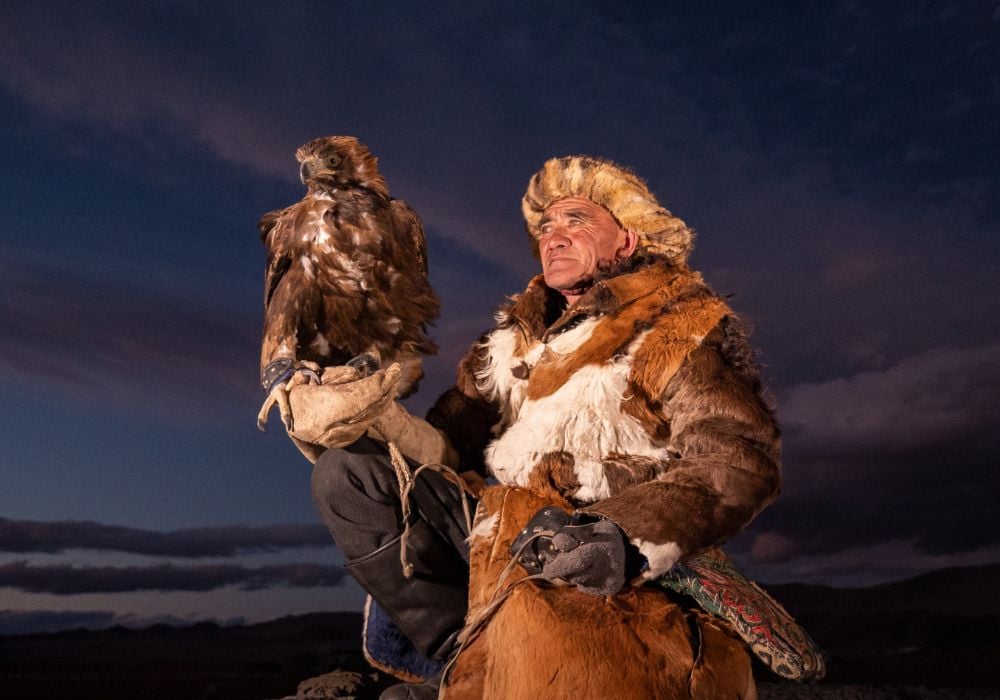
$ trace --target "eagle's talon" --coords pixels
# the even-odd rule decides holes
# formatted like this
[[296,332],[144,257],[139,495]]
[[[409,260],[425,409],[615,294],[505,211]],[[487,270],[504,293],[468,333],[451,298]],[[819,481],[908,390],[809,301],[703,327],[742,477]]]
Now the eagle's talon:
[[266,432],[265,426],[267,422],[269,412],[276,402],[276,400],[272,394],[268,394],[257,416],[257,426],[260,432]]
[[318,385],[322,383],[320,375],[321,369],[317,367],[316,371],[310,367],[301,367],[297,369],[293,375],[289,378],[288,383],[293,386],[305,384],[313,384]]
[[268,413],[275,403],[275,401],[270,394],[268,395],[257,416],[257,427],[260,432],[266,432],[265,425],[266,425]]
[[366,352],[358,355],[347,362],[346,365],[357,370],[361,378],[369,376],[380,369],[380,363],[377,357],[371,353]]
[[287,383],[282,385],[276,395],[276,399],[279,409],[279,413],[287,432],[291,433],[294,429],[293,419],[288,394],[290,388]]
[[279,408],[279,413],[282,421],[285,426],[287,431],[291,432],[293,429],[293,423],[290,404],[288,396],[290,380],[275,385],[270,392],[261,408],[257,418],[257,423],[258,429],[262,432],[266,432],[265,427],[268,418],[268,414],[276,403]]

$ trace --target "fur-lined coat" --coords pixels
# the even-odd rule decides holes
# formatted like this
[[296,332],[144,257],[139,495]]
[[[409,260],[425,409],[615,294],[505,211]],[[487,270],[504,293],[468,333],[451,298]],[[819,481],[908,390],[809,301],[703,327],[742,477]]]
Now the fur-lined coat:
[[487,471],[504,484],[556,489],[582,511],[604,516],[617,524],[649,563],[644,578],[656,578],[679,560],[724,542],[748,524],[778,494],[780,438],[773,414],[765,399],[744,331],[729,307],[705,285],[699,274],[656,260],[598,282],[571,307],[538,276],[497,315],[498,326],[473,346],[460,364],[456,386],[440,397],[427,419],[447,434],[462,455],[463,468]]

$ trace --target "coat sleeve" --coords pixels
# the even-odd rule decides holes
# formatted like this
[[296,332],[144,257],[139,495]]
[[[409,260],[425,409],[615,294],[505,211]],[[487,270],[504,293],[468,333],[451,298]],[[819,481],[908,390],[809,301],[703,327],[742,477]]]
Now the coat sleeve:
[[763,508],[776,498],[780,487],[780,435],[772,411],[764,395],[745,333],[732,317],[724,318],[689,356],[663,391],[659,413],[669,434],[667,445],[671,458],[653,466],[648,458],[623,456],[606,467],[648,473],[652,479],[629,485],[617,493],[580,510],[606,517],[618,525],[649,563],[644,578],[656,578],[680,560],[722,543],[744,528]]
[[459,455],[461,471],[475,471],[484,476],[487,472],[484,455],[485,448],[493,438],[492,428],[500,421],[498,407],[482,395],[477,386],[476,375],[482,364],[482,338],[465,355],[459,365],[455,385],[439,397],[427,414],[427,422],[443,432]]

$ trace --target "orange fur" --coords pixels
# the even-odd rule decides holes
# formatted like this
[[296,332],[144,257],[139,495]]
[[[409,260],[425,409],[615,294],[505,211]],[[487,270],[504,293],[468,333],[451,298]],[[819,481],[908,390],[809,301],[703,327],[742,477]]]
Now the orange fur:
[[[528,582],[517,586],[457,659],[443,697],[453,700],[500,698],[507,700],[531,700],[551,698],[638,700],[700,697],[709,698],[751,698],[754,689],[748,656],[742,644],[716,626],[706,615],[679,606],[662,592],[651,588],[630,588],[618,596],[597,598],[573,588]],[[498,579],[510,559],[509,545],[532,514],[545,505],[569,506],[555,493],[542,494],[519,488],[496,486],[487,489],[480,504],[480,520],[499,513],[499,523],[494,536],[473,539],[471,551],[470,621],[489,603]],[[523,579],[526,573],[516,565],[505,585]]]

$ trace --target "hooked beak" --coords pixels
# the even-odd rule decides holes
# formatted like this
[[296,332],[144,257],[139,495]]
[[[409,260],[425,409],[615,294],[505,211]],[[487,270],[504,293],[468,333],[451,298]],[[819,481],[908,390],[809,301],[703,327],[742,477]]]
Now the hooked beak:
[[307,179],[311,178],[315,170],[314,163],[310,160],[306,160],[301,164],[300,171],[300,180],[304,186],[306,183]]

